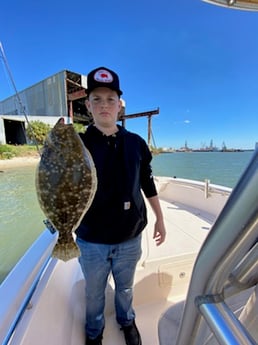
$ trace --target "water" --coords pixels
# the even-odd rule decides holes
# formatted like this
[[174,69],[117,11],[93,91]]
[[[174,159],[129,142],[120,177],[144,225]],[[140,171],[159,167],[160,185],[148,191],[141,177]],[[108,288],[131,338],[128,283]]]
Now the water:
[[[39,207],[36,196],[35,185],[35,166],[24,167],[5,169],[0,174],[0,283],[10,270],[44,228],[43,221],[45,217]],[[177,153],[161,154],[153,157],[153,175],[168,176],[175,176],[182,178],[201,180],[209,179],[211,183],[224,185],[230,187],[234,187],[249,161],[253,153],[249,152],[226,153],[216,152],[209,153]]]
[[161,176],[167,176],[205,181],[205,179],[209,179],[211,183],[222,185],[233,188],[236,184],[253,154],[252,150],[243,152],[193,152],[185,153],[181,152],[161,154],[154,157],[152,165],[154,175]]
[[0,174],[0,283],[6,275],[26,250],[30,245],[39,235],[43,228],[43,222],[44,216],[39,207],[36,196],[34,180],[35,180],[35,167],[28,167],[5,169]]

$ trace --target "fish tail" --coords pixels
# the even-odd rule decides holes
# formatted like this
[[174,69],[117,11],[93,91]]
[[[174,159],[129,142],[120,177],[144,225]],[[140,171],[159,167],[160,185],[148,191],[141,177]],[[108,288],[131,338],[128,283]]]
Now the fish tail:
[[57,242],[53,250],[52,255],[54,257],[66,262],[76,257],[79,257],[80,255],[80,251],[78,247],[74,241],[73,240],[66,243],[62,243],[58,241]]

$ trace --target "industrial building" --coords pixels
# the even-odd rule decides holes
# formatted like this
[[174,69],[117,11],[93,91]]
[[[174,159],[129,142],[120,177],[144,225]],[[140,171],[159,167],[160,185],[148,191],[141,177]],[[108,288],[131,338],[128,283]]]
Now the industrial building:
[[[74,121],[87,125],[91,122],[91,116],[87,111],[85,104],[87,81],[87,76],[66,70],[63,70],[28,88],[0,102],[0,144],[25,144],[27,141],[25,129],[27,125],[26,117],[28,121],[40,121],[51,125],[55,124],[60,116],[69,117]],[[124,106],[121,115],[121,117],[124,113]]]

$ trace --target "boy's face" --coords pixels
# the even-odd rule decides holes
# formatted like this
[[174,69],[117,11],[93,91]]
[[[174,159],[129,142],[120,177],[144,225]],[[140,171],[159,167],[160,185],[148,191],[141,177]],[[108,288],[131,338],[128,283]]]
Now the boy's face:
[[114,126],[117,120],[119,111],[121,110],[121,102],[117,93],[117,92],[105,87],[100,87],[95,89],[90,93],[89,97],[86,101],[86,107],[91,113],[93,117],[95,124],[100,126],[107,127]]

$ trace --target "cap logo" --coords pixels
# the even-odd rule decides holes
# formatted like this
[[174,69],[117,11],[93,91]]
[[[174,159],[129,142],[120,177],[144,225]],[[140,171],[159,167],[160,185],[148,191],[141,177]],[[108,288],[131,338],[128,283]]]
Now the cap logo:
[[113,81],[113,77],[111,73],[108,71],[104,69],[100,69],[102,70],[98,70],[94,75],[94,79],[98,82],[107,83],[111,83]]

